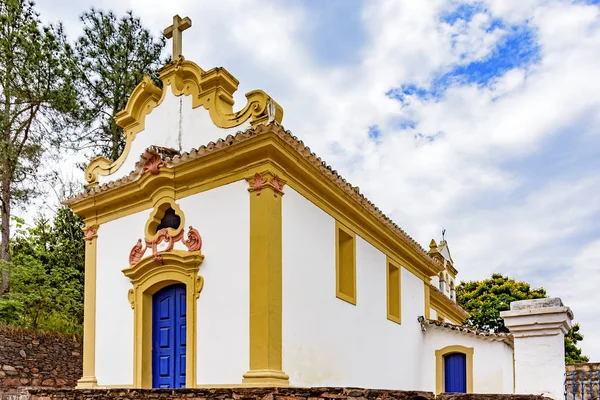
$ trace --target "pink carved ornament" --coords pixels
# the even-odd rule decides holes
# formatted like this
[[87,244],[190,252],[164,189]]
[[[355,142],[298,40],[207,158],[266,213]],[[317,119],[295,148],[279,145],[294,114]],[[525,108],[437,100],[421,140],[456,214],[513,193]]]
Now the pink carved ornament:
[[140,240],[139,238],[137,242],[134,246],[130,252],[129,259],[129,265],[133,265],[140,261],[144,254],[146,249],[143,247],[141,238]]
[[276,174],[270,181],[274,188],[274,197],[277,197],[278,194],[283,194],[283,184],[280,179]]
[[259,196],[262,189],[267,182],[267,179],[262,177],[259,173],[256,173],[254,177],[250,182],[250,187],[252,191],[256,192],[256,195]]
[[[181,241],[187,248],[189,252],[198,251],[201,249],[202,244],[202,240],[198,231],[191,226],[190,225],[186,240],[184,237],[184,229],[173,235],[171,235],[168,228],[161,229],[157,234],[152,241],[145,240],[145,247],[141,238],[137,242],[130,251],[129,260],[129,264],[133,265],[140,261],[148,249],[151,249],[153,261],[159,265],[163,265],[162,253],[173,250],[175,243]],[[159,245],[161,248],[159,251]]]
[[161,158],[158,154],[154,153],[150,153],[150,155],[146,160],[143,166],[142,173],[149,172],[153,175],[155,175],[159,173],[159,168],[165,166],[165,165]]
[[183,238],[183,242],[191,253],[193,251],[197,251],[201,250],[202,244],[202,240],[198,231],[191,226],[190,225],[189,230],[187,236],[187,240]]
[[97,232],[97,227],[93,226],[87,226],[84,230],[84,239],[88,241],[91,241],[96,236]]

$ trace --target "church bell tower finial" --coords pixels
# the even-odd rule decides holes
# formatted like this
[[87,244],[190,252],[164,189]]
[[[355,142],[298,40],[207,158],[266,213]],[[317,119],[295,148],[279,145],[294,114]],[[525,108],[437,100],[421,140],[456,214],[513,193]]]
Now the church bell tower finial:
[[182,55],[182,32],[192,26],[192,20],[188,17],[182,18],[178,15],[173,16],[173,24],[168,27],[163,31],[163,35],[168,39],[173,38],[172,49],[172,60],[175,61],[179,59]]

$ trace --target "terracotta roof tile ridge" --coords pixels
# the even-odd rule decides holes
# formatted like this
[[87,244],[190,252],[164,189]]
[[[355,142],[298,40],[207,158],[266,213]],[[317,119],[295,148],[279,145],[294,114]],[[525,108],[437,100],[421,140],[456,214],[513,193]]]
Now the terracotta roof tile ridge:
[[458,325],[447,322],[444,322],[432,319],[425,319],[426,323],[429,325],[434,325],[438,326],[462,331],[463,332],[468,332],[479,335],[485,336],[508,337],[513,337],[512,333],[508,332],[490,332],[471,327]]
[[83,192],[68,199],[64,203],[70,203],[120,186],[135,180],[141,175],[141,169],[145,160],[145,156],[149,153],[159,154],[167,167],[171,167],[206,156],[212,153],[245,141],[262,134],[273,132],[296,151],[300,155],[314,166],[325,176],[336,184],[363,207],[382,222],[407,244],[427,257],[432,264],[440,265],[439,261],[432,258],[422,246],[358,190],[358,188],[352,185],[335,170],[317,155],[299,139],[277,122],[273,122],[266,124],[259,124],[255,127],[250,127],[243,131],[239,131],[234,134],[229,134],[224,138],[219,138],[216,142],[212,141],[205,145],[194,148],[187,152],[179,152],[170,148],[171,152],[159,151],[159,149],[166,149],[159,146],[151,146],[142,154],[133,171],[127,175],[117,180],[93,187],[89,187]]
[[437,327],[448,330],[460,333],[475,336],[484,339],[501,341],[508,344],[512,346],[514,342],[514,338],[512,333],[502,333],[488,332],[469,327],[457,325],[451,323],[430,319],[419,320],[423,328],[430,326],[433,327]]
[[306,146],[303,141],[294,136],[289,130],[285,130],[281,125],[277,124],[275,132],[277,134],[295,149],[304,158],[316,167],[327,177],[335,183],[364,208],[380,220],[400,237],[407,244],[426,255],[428,260],[433,263],[440,264],[437,260],[433,259],[421,245],[384,213],[371,201],[359,191],[357,187],[352,185],[335,170]]

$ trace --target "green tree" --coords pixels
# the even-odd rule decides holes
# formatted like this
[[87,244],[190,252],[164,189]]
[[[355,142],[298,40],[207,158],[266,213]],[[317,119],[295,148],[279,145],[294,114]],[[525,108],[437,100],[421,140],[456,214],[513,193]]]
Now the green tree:
[[68,122],[67,114],[76,107],[76,92],[69,73],[69,61],[64,50],[69,48],[59,45],[65,41],[61,26],[55,28],[42,25],[31,1],[27,0],[2,0],[0,4],[0,221],[1,239],[0,258],[3,262],[0,296],[6,293],[9,288],[10,237],[11,208],[16,204],[23,205],[37,192],[35,182],[38,177],[41,159],[63,142],[63,131]]
[[[489,278],[479,281],[461,282],[456,289],[457,303],[472,315],[464,325],[485,331],[497,332],[509,332],[500,316],[500,312],[509,310],[511,302],[520,300],[544,298],[548,296],[544,288],[532,289],[528,283],[520,281],[495,273]],[[588,358],[582,355],[581,350],[575,345],[584,338],[579,331],[579,325],[575,324],[565,337],[565,363],[582,362],[587,362]]]
[[84,253],[83,222],[81,218],[73,214],[70,209],[64,207],[59,209],[52,223],[46,218],[39,217],[33,227],[23,228],[23,221],[17,219],[17,231],[12,243],[12,258],[10,271],[11,289],[4,299],[0,300],[0,322],[36,329],[55,330],[67,332],[80,332],[83,319]]
[[585,363],[589,362],[589,357],[583,355],[581,349],[577,347],[577,343],[583,340],[583,335],[579,332],[580,328],[579,324],[574,324],[570,330],[565,337],[565,360],[566,364]]
[[139,18],[130,11],[120,18],[111,12],[105,12],[92,8],[79,17],[83,24],[83,34],[75,41],[74,52],[74,63],[77,79],[77,89],[83,100],[86,111],[84,117],[86,122],[79,137],[82,148],[89,148],[112,160],[118,159],[124,147],[125,139],[122,129],[115,124],[114,115],[124,109],[131,92],[141,81],[145,73],[156,79],[162,50],[165,44],[165,38],[154,39],[150,31],[144,28]]

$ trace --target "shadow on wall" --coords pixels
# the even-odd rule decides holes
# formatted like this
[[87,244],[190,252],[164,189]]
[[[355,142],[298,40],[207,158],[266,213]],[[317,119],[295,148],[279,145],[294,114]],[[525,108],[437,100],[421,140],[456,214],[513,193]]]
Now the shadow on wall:
[[82,375],[82,338],[78,335],[68,335],[60,333],[36,331],[0,325],[0,388],[4,389],[27,386],[32,387],[70,388],[76,387],[76,382]]

